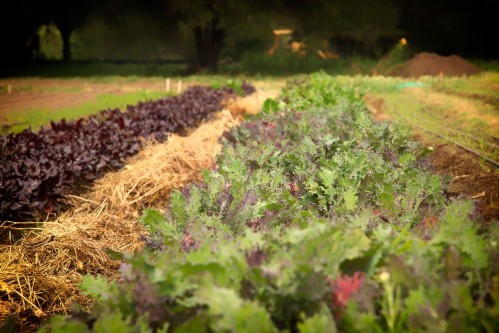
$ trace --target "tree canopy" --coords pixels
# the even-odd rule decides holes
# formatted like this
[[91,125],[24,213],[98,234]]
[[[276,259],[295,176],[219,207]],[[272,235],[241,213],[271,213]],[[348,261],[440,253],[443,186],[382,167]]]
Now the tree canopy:
[[[144,18],[140,21],[154,21],[154,26],[170,34],[171,29],[181,37],[177,39],[185,45],[192,45],[198,68],[215,69],[222,54],[236,54],[240,45],[257,45],[262,49],[270,47],[272,42],[272,29],[290,28],[307,43],[318,45],[326,40],[338,52],[345,55],[356,54],[372,56],[379,56],[400,37],[407,35],[410,41],[427,48],[442,52],[455,50],[466,52],[466,47],[484,46],[472,38],[473,30],[467,31],[470,25],[465,18],[468,13],[477,19],[481,14],[480,6],[446,0],[441,5],[428,0],[417,1],[413,0],[296,0],[292,1],[278,0],[154,0],[147,1],[131,0],[111,0],[104,2],[95,0],[63,2],[52,0],[20,0],[4,4],[0,16],[2,47],[0,51],[0,59],[9,61],[37,59],[37,29],[43,24],[54,23],[60,33],[63,47],[61,51],[64,60],[68,61],[72,59],[71,38],[73,33],[95,21],[97,17],[104,23],[120,18],[124,11]],[[479,30],[486,34],[491,23],[485,22]],[[459,43],[455,30],[461,32],[463,42]],[[490,9],[489,0],[481,0],[485,7]],[[140,33],[145,36],[149,33],[145,28]]]

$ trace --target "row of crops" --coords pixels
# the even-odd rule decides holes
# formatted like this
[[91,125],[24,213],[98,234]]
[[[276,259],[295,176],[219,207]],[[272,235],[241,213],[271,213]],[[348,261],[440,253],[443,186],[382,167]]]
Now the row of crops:
[[440,179],[424,169],[426,149],[413,142],[409,129],[392,123],[373,123],[362,101],[351,88],[341,86],[323,73],[289,85],[278,100],[267,100],[262,113],[224,135],[224,152],[219,156],[216,169],[204,172],[204,181],[172,193],[167,213],[146,209],[141,220],[150,233],[146,252],[133,256],[125,256],[120,283],[93,276],[85,277],[82,283],[83,292],[98,299],[90,312],[80,311],[69,317],[54,317],[50,328],[55,332],[343,332],[493,332],[499,325],[499,268],[493,264],[499,257],[496,243],[480,232],[472,203],[452,196]]
[[[66,208],[65,196],[73,192],[79,187],[99,177],[105,172],[121,168],[124,164],[125,158],[136,154],[149,138],[160,142],[165,141],[169,133],[180,133],[195,126],[212,113],[221,110],[224,99],[236,96],[236,90],[229,88],[192,87],[179,96],[144,102],[128,107],[125,113],[117,109],[103,111],[93,116],[67,122],[63,120],[37,132],[26,130],[21,133],[0,137],[0,221],[11,220],[31,220],[35,218],[42,218],[48,214],[60,212]],[[239,89],[244,93],[252,93],[255,89],[246,83]]]

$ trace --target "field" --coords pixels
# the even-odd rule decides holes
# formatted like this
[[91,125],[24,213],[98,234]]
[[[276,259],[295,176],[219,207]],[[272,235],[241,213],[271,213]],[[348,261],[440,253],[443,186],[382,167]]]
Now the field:
[[[49,321],[53,332],[97,331],[230,332],[452,332],[457,330],[493,332],[499,317],[497,242],[499,214],[499,108],[499,73],[487,72],[466,78],[426,77],[411,79],[359,76],[329,76],[323,73],[276,78],[205,76],[161,78],[126,77],[63,79],[20,78],[0,80],[0,124],[4,133],[17,133],[28,127],[36,129],[55,121],[51,131],[63,131],[66,125],[57,125],[60,119],[104,119],[119,135],[116,140],[140,144],[140,149],[127,147],[117,161],[96,169],[99,179],[92,183],[72,180],[62,188],[67,199],[58,214],[39,215],[26,226],[11,208],[10,218],[2,224],[0,278],[0,319],[17,330],[33,330]],[[204,104],[215,105],[207,111],[194,112],[185,126],[166,125],[168,135],[140,131],[141,140],[132,137],[120,115],[110,112],[98,115],[98,111],[136,105],[127,110],[133,120],[144,125],[155,113],[137,102],[162,98],[204,110]],[[221,104],[212,101],[224,85],[236,94]],[[256,92],[243,98],[240,86],[244,79],[254,85]],[[196,84],[211,86],[214,91],[189,93]],[[181,112],[172,122],[185,123]],[[162,103],[151,102],[161,115]],[[48,201],[63,202],[58,194]],[[74,314],[51,319],[55,314]]]
[[[31,125],[35,129],[50,122],[64,118],[76,119],[109,108],[123,108],[141,101],[160,98],[178,93],[195,84],[220,84],[228,79],[214,76],[206,77],[192,77],[182,78],[178,77],[166,78],[157,77],[147,78],[110,76],[112,77],[96,77],[88,79],[74,78],[61,79],[27,78],[0,79],[0,125],[4,133],[9,132],[17,132]],[[262,91],[277,91],[283,84],[284,80],[272,79],[267,81],[260,80],[255,83]]]
[[[469,196],[477,196],[482,213],[488,221],[499,214],[497,202],[499,183],[491,163],[486,163],[483,157],[497,162],[499,158],[499,125],[498,106],[499,76],[493,71],[469,79],[425,77],[417,81],[422,86],[404,88],[404,84],[415,81],[383,77],[371,78],[364,76],[338,76],[339,82],[356,86],[363,95],[369,109],[377,120],[388,121],[396,120],[413,126],[419,140],[430,146],[435,145],[439,148],[432,155],[436,173],[453,176],[451,189]],[[0,80],[0,124],[4,132],[17,132],[29,126],[36,128],[53,120],[85,116],[107,108],[122,108],[140,101],[158,98],[177,93],[179,88],[184,90],[195,84],[219,85],[229,79],[219,76],[171,77],[168,91],[166,78],[156,77],[145,78],[112,76],[86,79],[51,79],[33,78]],[[259,91],[261,100],[270,97],[276,97],[288,78],[267,78],[250,79]],[[480,154],[482,158],[464,149],[460,145]],[[11,92],[7,93],[9,84]]]

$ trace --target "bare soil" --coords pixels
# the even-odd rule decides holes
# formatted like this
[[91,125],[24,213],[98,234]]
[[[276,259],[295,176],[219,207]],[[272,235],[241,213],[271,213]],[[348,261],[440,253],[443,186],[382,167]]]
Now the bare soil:
[[476,156],[454,145],[441,143],[434,145],[435,149],[430,156],[432,163],[432,170],[439,175],[450,175],[452,179],[449,186],[451,190],[475,201],[478,212],[483,218],[486,224],[499,221],[499,171],[493,166],[485,165],[479,161]]

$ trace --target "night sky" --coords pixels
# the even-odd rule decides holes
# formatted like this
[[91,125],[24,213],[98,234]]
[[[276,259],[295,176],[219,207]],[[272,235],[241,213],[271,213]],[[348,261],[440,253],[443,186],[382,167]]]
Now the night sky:
[[401,17],[399,23],[400,28],[406,31],[409,39],[417,41],[419,47],[424,50],[437,52],[443,55],[456,54],[472,57],[479,57],[495,59],[499,58],[498,49],[498,27],[499,1],[489,0],[468,1],[462,0],[399,0],[395,2],[400,9]]

